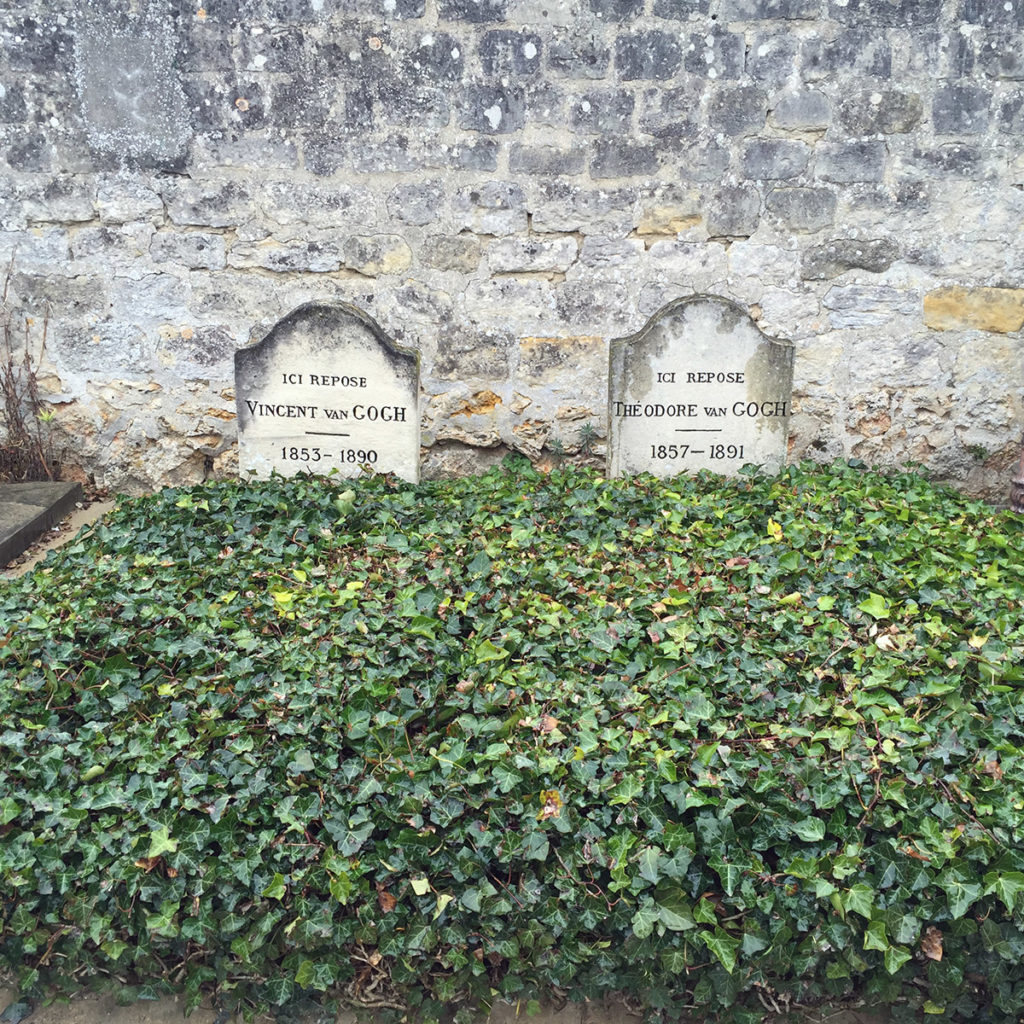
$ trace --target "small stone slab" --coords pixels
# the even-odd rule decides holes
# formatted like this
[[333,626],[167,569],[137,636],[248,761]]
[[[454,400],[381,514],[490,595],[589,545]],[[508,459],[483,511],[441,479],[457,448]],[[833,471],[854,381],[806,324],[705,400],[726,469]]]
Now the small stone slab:
[[22,483],[0,484],[0,567],[7,565],[24,552],[44,532],[59,523],[83,497],[81,485],[70,482],[28,482]]
[[419,354],[396,345],[371,317],[349,304],[310,304],[302,305],[283,319],[257,344],[235,352],[236,401],[239,435],[239,464],[242,477],[267,478],[274,472],[287,477],[300,472],[327,474],[335,469],[342,477],[355,477],[365,470],[394,474],[413,483],[420,477]]
[[698,296],[677,300],[660,309],[637,334],[611,341],[609,394],[610,406],[609,472],[612,477],[649,472],[661,477],[706,469],[732,476],[748,462],[775,473],[785,464],[791,403],[793,364],[793,344],[766,337],[740,306],[718,297]]
[[94,20],[82,14],[75,36],[76,79],[87,137],[93,150],[122,159],[130,158],[152,167],[172,165],[183,158],[193,130],[187,101],[176,70],[177,41],[173,24],[151,20],[130,30],[111,30],[108,13]]

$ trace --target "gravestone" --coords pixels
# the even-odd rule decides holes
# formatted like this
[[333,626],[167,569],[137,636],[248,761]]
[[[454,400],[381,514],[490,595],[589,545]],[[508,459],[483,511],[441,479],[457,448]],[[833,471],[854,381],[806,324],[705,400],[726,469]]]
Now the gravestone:
[[609,471],[611,477],[646,472],[661,476],[706,469],[732,476],[746,463],[757,464],[774,473],[785,463],[792,389],[793,345],[765,336],[738,305],[710,295],[675,300],[659,310],[637,334],[612,341],[610,354],[609,409],[610,422]]
[[419,361],[417,353],[396,346],[370,317],[348,304],[304,304],[277,323],[259,343],[235,352],[235,375],[239,438],[239,467],[242,475],[266,479],[274,471],[286,476],[306,471],[325,475],[334,469],[343,476],[355,476],[366,470],[392,474],[415,483],[419,475]]

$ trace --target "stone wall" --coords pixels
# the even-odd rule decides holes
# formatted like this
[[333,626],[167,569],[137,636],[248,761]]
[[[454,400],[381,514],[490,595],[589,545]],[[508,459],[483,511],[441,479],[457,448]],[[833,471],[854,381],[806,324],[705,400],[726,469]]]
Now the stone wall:
[[232,472],[235,436],[232,353],[304,301],[341,299],[367,311],[398,342],[422,352],[424,473],[473,469],[515,448],[535,458],[562,451],[600,454],[607,427],[608,341],[635,332],[668,300],[703,292],[739,302],[768,334],[796,343],[790,458],[853,456],[888,466],[913,461],[975,493],[1003,499],[1024,421],[1024,56],[1024,0],[204,0],[25,0],[0,7],[0,258],[13,257],[9,300],[34,317],[33,339],[49,311],[42,381],[68,443],[67,465],[105,485],[134,491]]

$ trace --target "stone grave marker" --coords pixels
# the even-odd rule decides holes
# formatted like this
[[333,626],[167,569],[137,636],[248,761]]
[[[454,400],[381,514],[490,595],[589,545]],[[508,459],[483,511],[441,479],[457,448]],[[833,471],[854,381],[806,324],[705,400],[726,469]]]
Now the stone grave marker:
[[324,475],[335,469],[343,476],[357,476],[365,468],[416,482],[420,474],[419,355],[396,345],[369,316],[349,304],[304,304],[277,323],[259,343],[235,352],[235,375],[239,438],[239,466],[241,475],[266,479],[273,470],[288,477],[304,470]]
[[111,29],[108,14],[100,18],[82,17],[75,36],[76,81],[90,147],[122,161],[129,157],[149,167],[169,166],[184,158],[193,130],[187,101],[175,67],[177,42],[173,21],[149,20],[131,31]]
[[615,476],[647,472],[662,476],[705,469],[731,476],[747,463],[757,464],[776,473],[786,461],[794,353],[791,343],[767,337],[738,305],[715,296],[696,296],[677,300],[660,309],[637,334],[612,341],[610,354],[609,409],[610,425],[609,474]]

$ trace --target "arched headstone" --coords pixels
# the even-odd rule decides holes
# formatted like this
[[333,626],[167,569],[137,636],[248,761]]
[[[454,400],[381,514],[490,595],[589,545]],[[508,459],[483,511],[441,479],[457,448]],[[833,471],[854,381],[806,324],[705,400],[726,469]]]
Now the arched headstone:
[[714,296],[697,296],[677,300],[660,309],[637,334],[612,341],[610,354],[609,407],[610,428],[609,475],[618,476],[647,472],[662,476],[707,469],[730,476],[749,462],[774,473],[785,463],[792,388],[793,344],[767,337],[738,305]]
[[287,476],[303,471],[326,474],[335,469],[343,476],[356,476],[365,469],[396,475],[415,483],[420,475],[419,354],[396,345],[371,317],[349,304],[310,304],[302,305],[283,319],[257,344],[235,352],[236,403],[238,416],[240,473],[244,476],[266,478],[274,471]]

